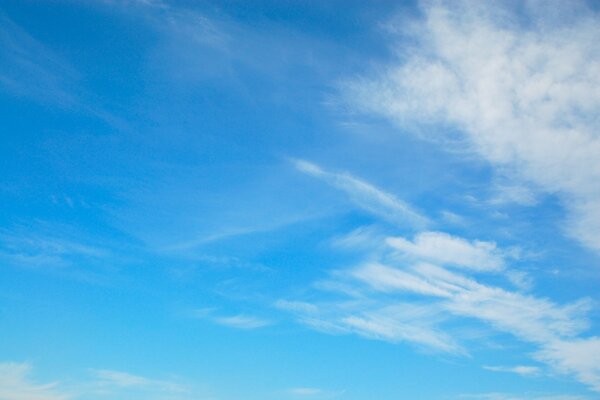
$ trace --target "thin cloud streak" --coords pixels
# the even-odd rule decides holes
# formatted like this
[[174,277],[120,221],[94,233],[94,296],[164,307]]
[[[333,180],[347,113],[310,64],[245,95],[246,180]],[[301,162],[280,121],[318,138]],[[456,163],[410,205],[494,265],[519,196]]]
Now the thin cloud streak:
[[180,384],[174,382],[154,379],[132,374],[127,372],[101,369],[92,370],[91,373],[97,381],[96,383],[101,386],[112,386],[120,388],[138,388],[161,392],[178,393],[188,392],[188,388]]
[[372,214],[390,222],[403,226],[422,228],[429,224],[429,219],[414,210],[407,204],[392,194],[384,191],[371,184],[346,173],[338,173],[330,172],[311,162],[297,159],[290,160],[298,170],[306,174],[320,179],[332,186],[346,193],[349,197],[356,205]]
[[39,384],[32,381],[30,377],[32,370],[31,364],[23,363],[9,363],[5,362],[0,364],[0,399],[5,400],[67,400],[73,397],[58,388],[58,383]]
[[456,266],[461,268],[484,271],[488,271],[501,270],[504,266],[503,258],[496,248],[496,243],[474,240],[473,242],[441,232],[421,232],[411,241],[405,239],[400,237],[387,239],[388,244],[402,253],[410,257],[428,260],[445,265]]
[[[307,303],[296,300],[281,300],[276,304],[295,315],[299,322],[321,331],[337,334],[352,333],[379,340],[410,343],[444,352],[458,354],[468,354],[459,337],[448,333],[444,326],[455,321],[466,323],[479,322],[499,332],[508,333],[521,341],[534,345],[537,349],[533,355],[534,360],[544,363],[555,371],[573,376],[594,390],[600,391],[600,371],[596,361],[600,355],[599,338],[584,336],[589,326],[587,315],[591,307],[591,300],[584,298],[568,305],[560,305],[544,298],[509,290],[502,287],[482,283],[466,274],[470,269],[463,269],[465,275],[435,264],[427,253],[420,254],[409,246],[396,246],[393,240],[383,238],[384,243],[388,246],[388,254],[381,254],[381,245],[365,256],[370,260],[356,267],[335,271],[326,282],[316,286],[324,290],[333,287],[347,287],[346,291],[335,291],[340,297],[336,300]],[[472,258],[455,257],[442,261],[461,262],[472,267]],[[522,374],[533,373],[533,369],[519,368],[509,371]],[[398,251],[406,251],[410,258],[398,257]],[[501,258],[502,250],[489,248]],[[464,239],[456,238],[462,244],[467,243]],[[510,270],[501,272],[507,275],[507,283]],[[403,244],[412,243],[404,239]]]
[[241,314],[231,315],[219,315],[216,309],[212,308],[203,308],[201,309],[194,310],[188,315],[192,318],[197,319],[204,319],[216,324],[232,328],[244,330],[251,330],[263,328],[272,325],[272,321],[252,315]]
[[233,315],[235,316],[218,317],[213,320],[218,324],[238,329],[249,330],[261,328],[271,325],[270,321],[252,316],[240,315]]
[[484,366],[483,369],[496,372],[501,372],[514,373],[519,375],[528,376],[532,376],[539,375],[541,371],[539,367],[533,366],[526,366],[521,365],[517,366],[508,367],[504,366]]

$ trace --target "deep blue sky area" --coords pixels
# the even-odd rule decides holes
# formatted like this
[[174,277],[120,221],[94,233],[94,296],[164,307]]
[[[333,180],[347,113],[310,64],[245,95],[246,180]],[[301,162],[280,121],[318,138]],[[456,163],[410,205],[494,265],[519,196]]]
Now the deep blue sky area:
[[176,1],[162,0],[0,1],[0,400],[168,400],[369,399],[592,400],[600,394],[600,256],[600,17],[596,4],[584,2],[373,1]]

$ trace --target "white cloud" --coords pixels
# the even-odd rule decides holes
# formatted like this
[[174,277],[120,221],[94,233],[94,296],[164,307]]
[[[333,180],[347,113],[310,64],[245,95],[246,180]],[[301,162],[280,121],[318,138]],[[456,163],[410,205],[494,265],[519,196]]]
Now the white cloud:
[[[536,188],[560,195],[569,213],[567,231],[586,246],[600,251],[600,121],[597,116],[600,103],[600,16],[580,2],[541,1],[486,3],[467,1],[423,1],[423,19],[420,24],[402,24],[402,34],[410,36],[415,45],[409,48],[404,40],[398,39],[399,60],[375,76],[349,82],[344,87],[345,98],[360,109],[385,116],[402,126],[418,131],[424,137],[447,143],[446,129],[432,126],[440,124],[457,128],[462,132],[463,145],[520,181],[533,183]],[[503,195],[529,203],[535,201],[529,192],[511,189]]]
[[595,391],[600,392],[600,337],[595,337],[567,340],[557,339],[545,344],[543,348],[536,354],[536,358],[551,365],[557,370],[561,372],[575,375],[581,381],[592,387]]
[[[261,328],[272,325],[272,321],[250,315],[239,314],[235,315],[218,315],[218,309],[207,307],[199,309],[193,310],[189,313],[190,318],[205,319],[217,324],[238,329],[249,330]],[[292,310],[297,306],[294,303],[300,304],[300,302],[289,302],[282,300],[274,303],[275,307]]]
[[528,376],[537,375],[541,372],[539,367],[533,366],[527,366],[519,365],[517,366],[513,366],[509,367],[503,366],[484,366],[483,368],[490,371],[499,372],[505,372],[514,373],[519,375]]
[[332,186],[341,190],[346,193],[355,204],[367,211],[383,219],[402,226],[409,226],[422,228],[428,224],[428,219],[414,210],[407,204],[395,196],[349,174],[345,173],[335,173],[327,171],[315,164],[304,160],[291,160],[298,170],[309,175],[319,178]]
[[97,383],[102,386],[112,386],[120,388],[135,388],[161,392],[179,393],[188,391],[188,389],[182,385],[174,382],[162,380],[153,379],[120,371],[100,369],[96,370],[92,370],[92,375],[97,379]]
[[524,291],[529,290],[534,286],[534,280],[527,272],[514,270],[506,271],[506,277],[513,285],[519,289]]
[[65,393],[61,393],[58,389],[58,383],[38,384],[33,382],[29,377],[31,374],[32,369],[30,365],[25,363],[0,363],[0,399],[5,400],[66,400],[72,397]]
[[460,215],[447,210],[445,210],[441,212],[441,216],[444,221],[450,224],[455,225],[464,225],[466,221],[466,218]]
[[220,317],[214,318],[214,322],[218,324],[234,328],[248,330],[261,328],[272,324],[267,320],[252,316],[240,315],[236,315],[234,316]]
[[315,313],[318,312],[318,307],[313,304],[306,302],[296,301],[292,301],[284,300],[280,299],[275,302],[275,307],[284,310],[296,312],[301,312],[307,314]]
[[441,232],[422,232],[415,236],[413,241],[398,237],[388,238],[387,243],[392,247],[406,255],[418,259],[423,259],[442,264],[476,270],[498,270],[503,268],[504,262],[501,254],[497,249],[495,243],[475,240],[471,242],[459,237],[454,236]]
[[152,381],[144,377],[138,376],[123,372],[108,370],[94,370],[93,373],[98,379],[104,383],[123,387],[134,386],[143,386],[151,384]]
[[464,394],[457,397],[459,399],[484,400],[591,400],[591,398],[585,396],[571,395],[534,394],[520,394],[518,395],[506,393],[482,393],[480,394]]
[[[382,252],[382,245],[375,245],[372,253],[366,253],[367,261],[359,266],[333,272],[328,280],[316,287],[325,290],[332,290],[342,298],[311,303],[311,307],[286,307],[304,324],[318,330],[335,334],[353,333],[370,338],[394,342],[409,342],[425,348],[457,354],[466,354],[459,337],[455,337],[443,327],[454,322],[482,324],[498,332],[505,333],[533,346],[534,358],[558,372],[571,375],[595,390],[600,390],[600,372],[597,361],[600,357],[600,339],[582,337],[588,328],[587,314],[591,307],[590,299],[582,299],[571,304],[561,305],[541,297],[482,282],[465,274],[485,272],[472,267],[484,265],[491,272],[497,273],[500,258],[494,258],[503,251],[485,242],[469,242],[462,238],[435,233],[434,238],[441,236],[450,243],[448,251],[428,251],[427,239],[410,241],[397,238],[382,239],[388,246],[388,253]],[[534,375],[537,371],[532,367],[521,366],[517,367],[487,367],[492,370]],[[453,263],[470,266],[459,273],[439,265]],[[397,257],[398,248],[409,253],[411,257]],[[501,270],[510,279],[512,270]],[[456,243],[459,251],[451,251]]]
[[335,391],[325,390],[320,388],[310,387],[295,387],[287,390],[288,394],[294,397],[302,397],[320,399],[329,399],[338,397],[344,393],[344,391]]
[[508,184],[496,184],[493,191],[493,195],[489,202],[494,205],[515,203],[526,206],[532,206],[537,205],[538,201],[533,190],[525,185]]
[[100,259],[111,254],[108,250],[61,237],[0,229],[0,259],[4,259],[14,265],[28,267],[52,267],[73,265],[73,257],[82,257],[88,259]]
[[347,234],[337,237],[332,240],[332,245],[343,249],[364,251],[366,249],[370,249],[379,244],[382,243],[383,234],[374,227],[367,226],[365,227],[360,227]]
[[289,392],[294,395],[299,396],[312,396],[319,395],[323,393],[323,390],[318,388],[300,387],[296,388],[293,388],[289,389]]
[[393,342],[409,342],[425,348],[452,353],[464,353],[463,349],[448,335],[436,327],[436,320],[440,319],[439,312],[435,307],[417,306],[406,304],[398,304],[390,306],[384,306],[380,308],[374,308],[359,312],[355,315],[351,314],[340,318],[339,322],[340,326],[349,331],[366,337]]
[[0,63],[2,67],[0,74],[0,89],[9,91],[19,96],[27,96],[40,101],[49,101],[62,106],[70,106],[76,103],[75,97],[68,88],[73,86],[78,78],[77,72],[59,57],[30,35],[0,11]]
[[352,276],[362,281],[367,283],[373,288],[377,290],[386,292],[395,291],[405,291],[424,295],[442,297],[450,297],[451,292],[447,289],[429,281],[412,273],[378,263],[368,263],[356,269],[351,272]]

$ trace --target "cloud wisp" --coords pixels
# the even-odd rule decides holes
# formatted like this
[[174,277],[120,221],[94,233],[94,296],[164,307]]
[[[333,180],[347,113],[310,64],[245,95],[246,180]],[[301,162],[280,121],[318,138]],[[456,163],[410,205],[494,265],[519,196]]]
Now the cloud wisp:
[[201,308],[193,311],[190,316],[196,319],[203,319],[222,326],[243,330],[253,330],[263,328],[272,325],[273,321],[256,316],[244,314],[224,315],[220,314],[213,308]]
[[126,372],[102,369],[95,369],[90,372],[96,380],[96,385],[103,387],[130,388],[134,388],[147,390],[155,392],[180,393],[184,393],[189,391],[188,388],[180,384],[170,381],[152,379]]
[[484,366],[483,368],[490,371],[499,372],[513,373],[524,376],[534,376],[540,374],[540,368],[536,366],[529,366],[519,365],[517,366],[513,366],[509,367],[505,366]]
[[[335,291],[339,296],[334,300],[315,302],[280,300],[275,305],[295,315],[300,322],[318,330],[331,333],[354,333],[365,337],[393,342],[408,342],[423,348],[459,355],[470,353],[463,339],[450,328],[459,321],[462,325],[480,325],[497,332],[511,335],[518,340],[533,346],[533,359],[544,364],[555,371],[573,376],[594,390],[600,391],[600,372],[596,360],[600,357],[599,338],[585,335],[589,325],[587,315],[591,307],[591,300],[584,298],[571,304],[561,305],[546,298],[505,288],[497,284],[484,283],[484,279],[470,275],[486,273],[502,277],[509,284],[511,269],[506,268],[502,250],[488,243],[472,241],[442,233],[424,232],[417,235],[413,241],[399,237],[384,238],[384,253],[379,246],[364,257],[368,260],[357,266],[332,272],[329,278],[315,286],[322,290]],[[512,372],[524,375],[533,375],[538,369],[489,367],[494,370]],[[430,246],[427,238],[440,239],[450,249],[446,252],[441,245]]]
[[73,397],[58,388],[58,383],[39,384],[32,381],[30,377],[32,370],[31,364],[23,363],[16,363],[4,362],[0,364],[0,399],[7,400],[67,400]]
[[342,395],[345,391],[332,391],[314,387],[294,387],[287,390],[287,393],[294,398],[320,399],[331,399],[336,398]]
[[33,368],[29,363],[0,362],[0,399],[5,400],[67,400],[92,397],[97,398],[141,398],[155,399],[174,398],[180,399],[198,398],[192,387],[183,384],[176,380],[171,379],[167,380],[149,378],[127,372],[104,369],[90,369],[88,377],[78,381],[73,380],[40,384],[31,379]]
[[400,237],[388,238],[387,242],[393,248],[403,254],[416,259],[425,259],[434,262],[474,270],[493,271],[502,269],[504,265],[504,261],[502,256],[496,248],[495,243],[475,240],[471,242],[464,239],[441,232],[423,232],[416,235],[412,242]]
[[337,173],[328,171],[313,163],[305,160],[293,159],[292,163],[298,170],[306,174],[320,179],[347,194],[354,204],[372,214],[392,223],[402,226],[406,226],[420,228],[427,226],[429,222],[427,218],[416,211],[406,203],[390,193],[384,191],[365,181],[346,173]]
[[73,266],[79,259],[92,260],[97,260],[105,258],[111,255],[110,251],[104,248],[83,243],[57,235],[51,235],[28,232],[24,232],[17,230],[13,231],[2,229],[0,232],[0,258],[11,264],[21,267],[43,267],[47,268]]
[[69,106],[75,104],[77,98],[68,89],[79,76],[74,69],[54,54],[0,11],[0,87],[18,96],[24,96],[31,97],[37,100],[48,101],[64,106]]
[[255,329],[261,328],[266,326],[271,325],[271,322],[257,317],[252,316],[240,315],[233,315],[235,316],[218,317],[213,320],[218,324],[238,329],[250,330]]

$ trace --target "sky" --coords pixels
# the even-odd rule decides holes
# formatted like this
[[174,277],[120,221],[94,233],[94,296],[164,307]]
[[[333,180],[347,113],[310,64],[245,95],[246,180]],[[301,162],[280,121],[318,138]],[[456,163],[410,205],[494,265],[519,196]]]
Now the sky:
[[328,1],[0,0],[0,400],[331,400],[591,400],[600,398],[600,5],[592,0],[454,1]]

